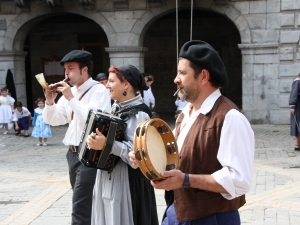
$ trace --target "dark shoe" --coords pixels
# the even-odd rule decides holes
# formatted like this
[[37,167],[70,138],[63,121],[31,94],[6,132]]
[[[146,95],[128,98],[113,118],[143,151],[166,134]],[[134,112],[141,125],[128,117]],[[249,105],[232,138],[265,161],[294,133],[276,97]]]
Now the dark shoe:
[[18,135],[22,132],[16,132],[15,135]]
[[300,149],[299,145],[295,145],[295,146],[294,150],[299,151],[300,151]]
[[31,135],[24,135],[24,137],[29,137]]

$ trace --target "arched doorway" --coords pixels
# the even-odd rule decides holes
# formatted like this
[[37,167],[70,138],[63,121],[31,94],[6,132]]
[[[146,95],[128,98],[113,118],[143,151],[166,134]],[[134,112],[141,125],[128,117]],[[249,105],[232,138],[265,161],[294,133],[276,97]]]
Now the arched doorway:
[[106,73],[109,66],[109,56],[105,49],[108,45],[107,37],[102,28],[95,22],[85,17],[74,14],[65,13],[63,14],[59,14],[49,17],[38,23],[29,31],[24,44],[24,51],[28,53],[25,59],[27,106],[32,111],[36,107],[35,102],[36,98],[44,96],[42,89],[36,80],[35,75],[39,73],[44,73],[46,76],[46,81],[49,83],[53,83],[64,79],[64,72],[63,67],[59,66],[59,62],[63,56],[72,50],[79,49],[85,50],[91,52],[93,56],[93,62],[94,66],[92,74],[94,78],[98,73],[102,72]]
[[[152,73],[155,77],[155,81],[151,87],[156,99],[156,105],[155,110],[158,112],[169,113],[173,113],[175,109],[173,93],[176,91],[176,86],[173,82],[177,72],[176,39],[176,13],[172,12],[160,18],[151,24],[145,34],[144,45],[148,50],[145,54],[145,72]],[[237,104],[241,109],[242,105],[242,58],[240,50],[237,45],[242,42],[238,31],[234,24],[225,16],[211,11],[196,9],[193,12],[193,40],[202,40],[208,42],[218,51],[224,62],[226,67],[229,79],[229,86],[221,90],[223,94]],[[178,11],[179,43],[179,49],[185,42],[190,40],[190,9]]]

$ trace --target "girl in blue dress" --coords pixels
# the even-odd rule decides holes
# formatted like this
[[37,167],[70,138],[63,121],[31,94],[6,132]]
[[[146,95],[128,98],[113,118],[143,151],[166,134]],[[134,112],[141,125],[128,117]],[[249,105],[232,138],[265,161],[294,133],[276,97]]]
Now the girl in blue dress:
[[[34,126],[31,137],[39,138],[39,143],[35,145],[40,146],[47,146],[47,139],[52,137],[52,135],[50,125],[45,123],[42,115],[45,105],[45,100],[42,98],[38,98],[36,102],[38,107],[34,110],[34,117],[32,123],[33,127]],[[44,143],[42,143],[43,141],[44,138]]]

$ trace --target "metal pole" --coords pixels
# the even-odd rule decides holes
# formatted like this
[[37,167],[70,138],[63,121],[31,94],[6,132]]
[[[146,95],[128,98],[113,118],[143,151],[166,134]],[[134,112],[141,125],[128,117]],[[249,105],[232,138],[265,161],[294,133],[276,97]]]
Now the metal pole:
[[176,71],[178,67],[178,54],[179,56],[178,49],[178,0],[176,0],[176,49],[177,47],[176,52],[177,66]]
[[191,0],[191,21],[190,34],[190,40],[192,40],[192,33],[193,27],[192,29],[193,21],[193,0]]

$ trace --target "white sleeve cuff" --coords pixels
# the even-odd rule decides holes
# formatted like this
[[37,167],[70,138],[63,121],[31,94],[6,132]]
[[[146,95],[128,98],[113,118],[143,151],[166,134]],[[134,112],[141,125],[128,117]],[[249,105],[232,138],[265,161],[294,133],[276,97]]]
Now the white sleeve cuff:
[[225,198],[229,200],[233,199],[236,197],[238,197],[235,192],[235,186],[232,180],[229,169],[227,167],[223,167],[222,169],[215,172],[212,175],[216,182],[224,188],[229,194],[223,193],[220,194]]

